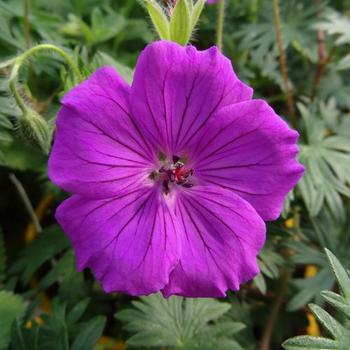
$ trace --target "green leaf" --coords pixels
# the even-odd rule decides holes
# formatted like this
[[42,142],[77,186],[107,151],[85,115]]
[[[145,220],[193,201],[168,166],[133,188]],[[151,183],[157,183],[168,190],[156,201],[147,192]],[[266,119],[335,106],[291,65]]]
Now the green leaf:
[[98,340],[102,334],[105,326],[106,321],[105,317],[100,316],[95,318],[88,321],[75,340],[72,345],[71,350],[92,350]]
[[309,304],[309,307],[312,312],[316,317],[325,329],[327,329],[330,334],[331,335],[335,338],[341,338],[343,331],[344,333],[344,329],[339,322],[334,319],[331,315],[320,307],[314,304]]
[[22,298],[19,296],[7,291],[0,291],[0,350],[6,349],[10,341],[11,328],[13,323],[16,319],[16,318],[20,318],[24,311],[25,307]]
[[64,279],[60,282],[58,294],[60,298],[66,301],[69,306],[75,305],[77,303],[81,300],[87,298],[89,294],[88,287],[83,274],[79,272],[75,268],[69,273],[65,274]]
[[[329,131],[326,124],[326,118],[323,113],[329,114],[329,109],[324,109],[323,104],[311,104],[307,107],[299,102],[298,107],[303,118],[305,128],[304,139],[304,143],[301,144],[299,158],[306,168],[305,174],[299,183],[298,187],[311,216],[316,217],[325,203],[337,221],[344,221],[345,217],[345,210],[341,196],[344,195],[350,198],[350,141],[347,137],[329,135]],[[333,110],[337,107],[333,106]]]
[[38,286],[42,289],[46,289],[56,282],[65,278],[70,274],[75,271],[75,261],[72,250],[68,250],[66,254],[62,258],[58,260],[55,264],[44,277],[40,281]]
[[[11,333],[11,349],[14,350],[28,350],[27,346],[26,346],[22,330],[20,322],[19,323],[18,319],[13,322]],[[34,349],[32,350],[36,350],[38,349]]]
[[315,265],[317,268],[317,273],[313,276],[302,278],[294,279],[292,283],[299,291],[289,300],[288,307],[289,310],[295,310],[303,307],[312,300],[318,304],[322,303],[321,291],[331,289],[336,281],[334,274],[324,251],[324,247],[327,247],[335,253],[346,269],[350,269],[349,249],[350,251],[350,216],[347,217],[345,222],[337,222],[327,208],[323,208],[318,216],[311,219],[311,224],[306,224],[303,228],[303,233],[298,241],[289,242],[287,245],[290,250],[294,252],[291,258],[294,264],[301,265]]
[[[283,84],[278,67],[278,51],[276,43],[275,30],[272,13],[274,12],[270,1],[261,2],[258,21],[248,21],[235,30],[234,36],[238,38],[240,48],[246,51],[251,57],[251,64],[261,69],[263,76],[267,76],[280,85]],[[309,61],[317,62],[317,46],[314,37],[315,33],[312,26],[316,21],[316,14],[318,9],[309,2],[289,1],[280,1],[280,7],[282,26],[282,44],[285,49],[293,48]]]
[[181,45],[185,45],[189,42],[193,26],[192,25],[192,21],[190,11],[186,0],[177,0],[176,4],[173,10],[173,13],[170,20],[170,40],[178,43]]
[[341,290],[344,295],[346,301],[350,306],[350,279],[348,274],[339,261],[330,250],[326,249],[325,250],[332,269],[337,280],[338,284],[341,289]]
[[263,273],[259,273],[254,279],[253,282],[254,284],[259,290],[262,294],[265,294],[267,290],[266,283],[264,278],[262,274]]
[[57,226],[53,226],[46,229],[32,242],[21,251],[19,260],[13,265],[10,271],[12,273],[21,273],[21,279],[23,283],[28,283],[34,274],[40,266],[70,246],[69,240]]
[[349,318],[350,318],[350,304],[346,302],[344,298],[338,294],[331,291],[324,291],[320,293],[324,299],[335,308],[340,309],[341,309],[344,314]]
[[315,275],[316,276],[303,279],[294,280],[293,282],[297,287],[300,291],[292,297],[288,303],[287,309],[290,311],[294,311],[299,309],[305,306],[308,302],[314,298],[317,299],[318,295],[323,288],[329,288],[333,285],[334,280],[330,274],[329,269],[320,269],[322,270]]
[[[338,346],[338,342],[330,339],[328,339],[317,337],[303,336],[299,336],[288,340],[283,343],[283,345],[284,349],[289,350],[302,350],[306,349],[311,350],[328,350],[335,349],[339,350],[340,348]],[[342,349],[345,350],[347,349]]]
[[39,325],[33,320],[30,328],[24,326],[17,322],[12,328],[11,342],[13,350],[46,350],[50,349],[59,350],[92,350],[96,344],[102,333],[105,325],[106,320],[104,316],[98,316],[85,321],[79,321],[83,314],[88,304],[89,300],[85,299],[76,304],[70,311],[67,307],[65,303],[61,302],[59,298],[52,299],[52,312],[49,314],[40,313],[43,323]]
[[282,256],[275,252],[272,240],[268,240],[258,256],[258,262],[261,273],[254,278],[253,282],[255,286],[259,289],[262,294],[265,294],[267,289],[266,282],[266,278],[276,279],[279,276],[280,268],[284,263]]
[[[304,336],[295,337],[287,340],[281,345],[287,350],[297,350],[301,349],[320,350],[330,349],[343,350],[348,350],[350,347],[350,331],[349,322],[342,324],[338,321],[326,311],[320,307],[314,304],[310,304],[310,310],[316,317],[320,323],[328,332],[332,339],[318,337]],[[326,248],[326,253],[334,274],[335,275],[340,289],[343,296],[332,292],[323,293],[327,301],[331,301],[331,303],[338,311],[344,313],[348,320],[350,320],[350,315],[348,311],[350,307],[350,301],[349,297],[350,293],[350,279],[347,272],[336,257],[328,250]]]
[[68,16],[69,20],[61,29],[62,33],[71,37],[84,38],[88,47],[110,40],[120,33],[125,29],[126,22],[124,17],[109,8],[94,7],[91,12],[90,23],[85,22],[81,17],[71,14]]
[[75,324],[81,317],[85,311],[89,303],[90,299],[88,298],[81,300],[79,303],[74,306],[72,310],[68,313],[67,318],[67,324],[71,326]]
[[337,71],[341,71],[350,69],[350,53],[342,58],[341,59],[335,66],[335,70]]
[[146,4],[146,8],[151,18],[153,24],[160,38],[164,40],[169,40],[170,38],[169,26],[169,22],[166,16],[165,15],[163,10],[159,4],[154,0],[145,0]]
[[27,146],[28,144],[16,138],[9,146],[2,149],[4,156],[4,163],[9,167],[14,169],[23,170],[31,170],[35,172],[41,171],[45,165],[47,158],[41,151],[35,148]]
[[241,330],[245,326],[241,323],[234,322],[220,319],[231,309],[230,304],[218,301],[214,299],[187,299],[179,297],[172,297],[168,299],[164,299],[161,295],[158,294],[147,297],[142,297],[140,301],[133,302],[134,308],[117,313],[116,317],[124,323],[125,329],[135,334],[129,338],[128,342],[130,346],[141,347],[159,347],[164,346],[177,347],[187,349],[210,349],[214,348],[219,350],[224,349],[223,344],[235,333]]
[[349,18],[343,15],[336,11],[333,10],[328,12],[320,22],[315,25],[317,29],[325,31],[328,35],[332,35],[336,38],[335,43],[337,45],[350,44],[350,22]]
[[69,330],[66,323],[66,308],[65,304],[59,303],[58,299],[54,299],[52,303],[52,313],[50,316],[46,315],[42,316],[44,322],[42,326],[40,326],[40,349],[69,350]]
[[91,65],[93,69],[94,70],[101,66],[108,65],[115,67],[118,72],[127,82],[131,84],[132,83],[134,71],[129,67],[116,60],[111,56],[104,52],[100,51],[98,51],[91,62]]

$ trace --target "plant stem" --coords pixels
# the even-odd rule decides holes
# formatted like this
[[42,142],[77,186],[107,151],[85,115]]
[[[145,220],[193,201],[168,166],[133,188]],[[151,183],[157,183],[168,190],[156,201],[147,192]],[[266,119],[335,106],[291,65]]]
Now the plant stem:
[[225,5],[225,0],[219,0],[218,6],[218,10],[217,29],[217,38],[216,43],[219,50],[222,51],[223,41],[223,31],[224,25]]
[[31,56],[36,53],[40,51],[53,51],[60,55],[65,61],[68,65],[74,74],[75,74],[79,81],[82,81],[83,79],[79,69],[72,58],[62,49],[54,45],[50,44],[41,44],[31,48],[18,57],[17,60],[18,60],[20,65]]
[[280,13],[279,0],[272,0],[274,16],[274,20],[276,36],[276,42],[279,55],[279,62],[281,73],[283,78],[285,98],[287,103],[288,111],[289,115],[292,119],[293,123],[295,123],[295,115],[294,100],[292,91],[290,87],[289,80],[285,51],[283,47],[282,36],[282,27]]
[[36,215],[34,209],[26,192],[22,184],[21,183],[13,173],[12,172],[9,176],[10,179],[16,188],[23,202],[28,213],[35,228],[38,233],[42,233],[42,228]]
[[16,88],[16,84],[18,73],[20,66],[16,60],[11,71],[10,76],[8,82],[9,87],[15,99],[18,106],[24,114],[27,110],[28,108],[25,103],[24,101],[18,92]]
[[40,51],[53,51],[60,55],[65,61],[68,65],[80,83],[83,79],[83,78],[78,67],[75,63],[73,59],[62,49],[54,45],[48,44],[41,44],[31,48],[16,58],[9,78],[8,83],[10,89],[19,107],[24,114],[28,109],[28,108],[16,88],[16,84],[19,71],[23,63],[27,60],[34,54]]
[[287,289],[288,283],[290,279],[290,272],[286,270],[282,272],[282,274],[278,283],[278,288],[275,299],[273,304],[272,309],[267,320],[265,328],[263,334],[261,343],[260,350],[270,350],[270,343],[273,332],[278,316],[283,300],[284,295]]

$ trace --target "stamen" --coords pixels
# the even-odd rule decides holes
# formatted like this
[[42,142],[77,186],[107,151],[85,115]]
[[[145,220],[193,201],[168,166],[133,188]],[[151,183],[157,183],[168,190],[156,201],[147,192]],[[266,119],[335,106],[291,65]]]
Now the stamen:
[[188,181],[193,174],[193,169],[186,169],[185,164],[181,160],[183,159],[177,155],[173,155],[172,159],[173,163],[166,165],[164,160],[162,166],[157,172],[153,171],[149,177],[151,179],[155,181],[160,180],[162,183],[162,187],[163,193],[168,194],[171,190],[174,185],[179,185],[185,188],[190,188],[194,185]]

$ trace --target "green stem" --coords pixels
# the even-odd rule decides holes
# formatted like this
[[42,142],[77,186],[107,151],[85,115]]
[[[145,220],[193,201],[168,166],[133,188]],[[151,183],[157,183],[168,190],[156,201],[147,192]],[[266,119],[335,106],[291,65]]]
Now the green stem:
[[74,75],[75,75],[79,82],[83,80],[83,78],[78,67],[75,63],[73,59],[62,49],[54,45],[48,44],[42,44],[35,46],[26,51],[21,55],[16,58],[9,78],[8,83],[10,89],[19,107],[24,114],[28,108],[16,88],[16,84],[19,71],[23,63],[27,60],[34,54],[40,51],[53,51],[60,55],[65,61],[71,69]]
[[83,80],[82,76],[78,67],[72,58],[62,49],[54,45],[50,44],[41,44],[36,46],[35,46],[25,52],[20,56],[16,59],[20,62],[20,65],[27,59],[34,54],[40,51],[53,51],[60,55],[66,62],[79,81]]
[[16,88],[16,82],[20,66],[16,60],[13,66],[8,82],[9,87],[15,99],[18,106],[24,114],[27,110],[28,108],[24,102],[24,101],[18,92]]
[[224,25],[225,5],[225,0],[219,0],[218,6],[218,10],[217,29],[217,40],[216,44],[220,51],[222,51],[223,41],[223,31]]
[[16,188],[23,202],[28,213],[35,228],[38,233],[42,233],[42,228],[38,219],[35,213],[34,209],[26,192],[22,184],[21,183],[13,173],[12,172],[9,176],[10,179]]

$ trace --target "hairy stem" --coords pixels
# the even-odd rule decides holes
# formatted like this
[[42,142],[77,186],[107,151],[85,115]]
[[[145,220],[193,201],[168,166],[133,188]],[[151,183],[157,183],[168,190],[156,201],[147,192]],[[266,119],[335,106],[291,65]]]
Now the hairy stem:
[[19,108],[20,108],[23,113],[23,114],[27,111],[27,107],[24,101],[17,90],[16,85],[17,78],[20,65],[19,65],[16,60],[11,71],[10,76],[8,82],[9,88],[11,91]]
[[65,61],[75,75],[79,82],[83,80],[82,76],[78,67],[75,63],[73,59],[62,49],[54,45],[48,44],[41,44],[31,48],[16,58],[9,78],[8,83],[10,89],[15,99],[17,104],[24,114],[28,108],[16,88],[16,84],[20,68],[25,61],[29,59],[32,55],[40,51],[53,51],[60,55]]
[[80,71],[78,67],[72,58],[62,49],[54,45],[50,44],[41,44],[31,48],[18,57],[17,60],[18,61],[20,65],[31,56],[36,53],[40,51],[53,51],[60,55],[65,61],[79,81],[83,80]]
[[278,287],[272,309],[267,320],[265,328],[263,332],[262,341],[261,340],[260,350],[270,350],[270,345],[271,339],[275,325],[277,321],[279,312],[282,305],[283,299],[291,276],[288,270],[283,271],[279,282],[277,283]]
[[28,213],[35,228],[38,233],[42,233],[42,228],[38,219],[35,213],[34,209],[26,192],[22,184],[21,183],[13,173],[12,172],[9,176],[10,179],[16,188],[21,198]]
[[279,55],[279,64],[284,84],[284,91],[288,109],[288,113],[291,118],[293,118],[293,124],[295,121],[295,115],[294,100],[292,91],[289,83],[288,68],[287,70],[286,56],[285,51],[283,47],[282,36],[282,27],[280,13],[279,0],[272,0],[274,16],[274,20],[276,36],[276,42]]
[[225,0],[219,0],[218,6],[218,10],[217,29],[217,36],[216,43],[219,50],[222,51],[223,41],[223,31],[224,25],[225,5]]

